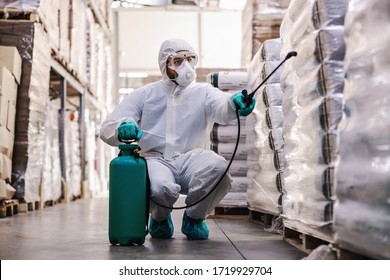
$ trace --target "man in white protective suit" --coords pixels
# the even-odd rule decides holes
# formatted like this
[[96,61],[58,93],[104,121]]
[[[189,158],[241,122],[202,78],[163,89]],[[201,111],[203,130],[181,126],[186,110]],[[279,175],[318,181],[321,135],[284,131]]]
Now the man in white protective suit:
[[[195,74],[194,67],[197,63],[198,57],[193,48],[185,41],[181,39],[171,39],[163,42],[160,49],[158,59],[162,76],[161,80],[143,86],[130,93],[107,118],[103,123],[100,133],[101,139],[110,145],[117,146],[121,143],[120,139],[137,139],[142,150],[142,156],[146,157],[151,189],[151,200],[168,207],[168,209],[151,202],[151,214],[149,232],[153,238],[171,238],[174,231],[171,215],[172,207],[182,193],[186,195],[185,204],[189,205],[203,198],[213,187],[223,174],[228,164],[224,158],[209,149],[209,136],[214,122],[225,125],[236,118],[236,107],[240,116],[247,116],[253,111],[255,100],[248,108],[244,105],[242,92],[238,92],[234,94],[223,92],[209,84],[195,82]],[[206,217],[229,191],[231,187],[231,179],[227,173],[216,189],[204,200],[197,204],[186,208],[183,216],[181,232],[190,240],[208,240],[209,231],[205,221]]]

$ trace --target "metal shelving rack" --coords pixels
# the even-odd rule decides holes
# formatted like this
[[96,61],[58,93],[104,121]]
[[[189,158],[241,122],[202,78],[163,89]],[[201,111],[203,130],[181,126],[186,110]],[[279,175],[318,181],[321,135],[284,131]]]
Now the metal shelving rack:
[[[88,84],[79,80],[62,62],[53,56],[50,61],[51,67],[51,86],[58,94],[58,98],[60,98],[60,135],[59,133],[60,147],[61,175],[64,182],[67,180],[66,175],[65,141],[65,123],[68,98],[78,98],[79,129],[81,178],[82,183],[87,180],[86,171],[86,140],[85,117],[85,108],[91,108],[101,113],[101,115],[105,115],[107,110],[103,105],[99,103],[96,97],[90,92]],[[111,44],[113,32],[110,29],[108,24],[102,14],[93,0],[84,0],[84,4],[91,9],[96,23],[100,25],[107,39]],[[62,186],[63,194],[65,197],[65,202],[67,202],[67,197],[64,193],[64,183]]]

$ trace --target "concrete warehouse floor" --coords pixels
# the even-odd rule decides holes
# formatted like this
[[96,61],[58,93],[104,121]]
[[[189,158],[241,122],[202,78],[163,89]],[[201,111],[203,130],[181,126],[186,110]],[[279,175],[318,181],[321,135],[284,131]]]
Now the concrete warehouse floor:
[[[273,260],[294,260],[303,258],[307,255],[283,241],[281,235],[267,232],[261,225],[251,222],[247,219],[208,218],[207,222],[210,232],[209,241],[189,241],[181,232],[181,222],[183,210],[175,210],[172,215],[175,228],[174,238],[167,240],[153,239],[148,235],[145,242],[142,246],[134,246],[124,247],[111,245],[108,240],[108,197],[101,198],[83,199],[68,203],[59,204],[39,210],[26,213],[20,213],[0,220],[0,259],[7,260],[95,260],[114,259],[118,260],[133,259],[145,259],[153,260],[160,259],[171,260],[175,259],[182,260],[196,259],[201,260],[211,259],[218,260],[240,260],[245,259],[252,260],[256,259]],[[182,198],[178,200],[178,205],[182,205]]]

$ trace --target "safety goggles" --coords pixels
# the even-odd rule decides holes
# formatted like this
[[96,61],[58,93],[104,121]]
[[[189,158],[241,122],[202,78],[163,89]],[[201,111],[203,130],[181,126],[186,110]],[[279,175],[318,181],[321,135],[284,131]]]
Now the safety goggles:
[[179,53],[170,56],[168,60],[168,66],[170,66],[176,68],[180,67],[185,60],[192,66],[195,66],[197,63],[198,58],[196,54],[194,53],[189,52],[183,53],[179,52]]

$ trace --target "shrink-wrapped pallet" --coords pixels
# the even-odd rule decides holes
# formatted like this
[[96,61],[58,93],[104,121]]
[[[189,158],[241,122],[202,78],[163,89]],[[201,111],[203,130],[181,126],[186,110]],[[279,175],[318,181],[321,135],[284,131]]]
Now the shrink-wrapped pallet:
[[340,143],[339,147],[340,155],[336,169],[337,177],[336,192],[337,202],[334,209],[335,217],[334,227],[337,233],[336,241],[341,248],[375,259],[390,259],[390,210],[389,206],[390,188],[390,175],[389,171],[390,155],[390,121],[389,112],[390,102],[389,95],[390,83],[388,77],[390,73],[390,63],[388,52],[390,41],[389,36],[382,36],[390,31],[390,3],[386,1],[360,1],[350,0],[345,21],[345,38],[347,49],[345,60],[346,85],[344,89],[345,102],[344,117],[340,125]]
[[59,116],[59,108],[55,105],[50,102],[47,105],[47,111],[45,125],[45,157],[43,163],[43,169],[41,186],[40,190],[41,202],[52,201],[56,201],[60,199],[62,195],[61,172],[59,142],[59,124],[58,120]]
[[[248,206],[250,210],[277,215],[281,214],[281,187],[280,183],[281,173],[284,167],[283,160],[283,139],[281,134],[284,120],[282,108],[282,92],[279,84],[281,69],[279,68],[255,94],[256,104],[253,113],[247,117],[247,140],[246,144],[248,151],[248,175],[249,183],[247,193]],[[280,62],[280,57],[281,41],[279,37],[275,39],[266,40],[255,55],[248,68],[251,91],[255,90],[269,74],[273,72]]]
[[282,23],[280,32],[282,41],[281,56],[285,56],[291,50],[297,51],[298,56],[286,62],[281,75],[281,87],[283,91],[283,100],[282,105],[284,116],[283,137],[284,141],[284,158],[285,168],[283,172],[283,214],[285,225],[292,226],[297,230],[305,233],[309,230],[321,236],[326,236],[326,240],[334,241],[334,233],[330,230],[333,219],[335,175],[334,166],[338,156],[338,127],[342,117],[344,79],[343,62],[345,53],[344,30],[343,26],[347,4],[343,1],[308,0],[310,1],[292,0]]

